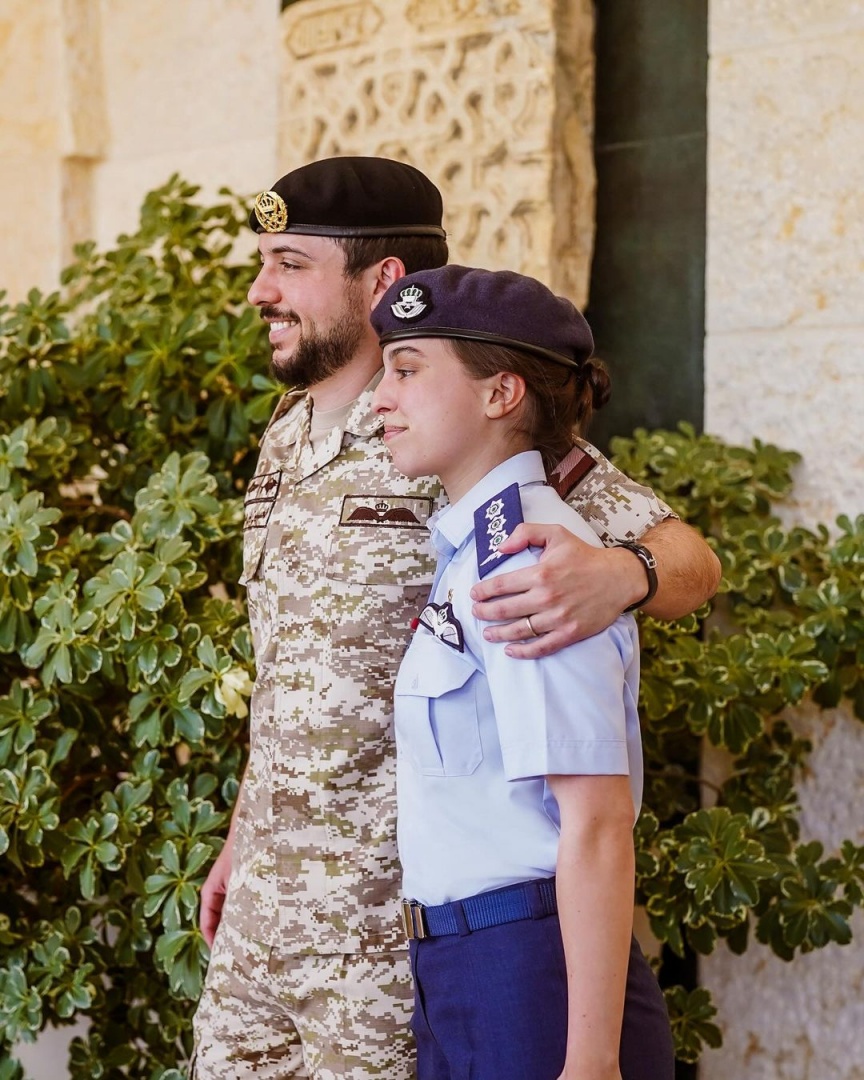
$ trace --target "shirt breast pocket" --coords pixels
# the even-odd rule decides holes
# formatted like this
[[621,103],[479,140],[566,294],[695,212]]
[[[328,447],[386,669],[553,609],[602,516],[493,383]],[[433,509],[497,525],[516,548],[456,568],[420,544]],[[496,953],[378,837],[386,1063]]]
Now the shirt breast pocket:
[[471,660],[421,630],[412,642],[400,669],[395,686],[395,722],[398,753],[403,754],[422,775],[446,777],[466,776],[475,772],[483,758],[477,709],[476,681],[477,669]]
[[430,585],[434,574],[435,564],[427,529],[405,528],[385,528],[372,526],[353,530],[341,529],[331,537],[327,553],[325,574],[329,579],[346,583],[353,587],[371,586],[395,586]]

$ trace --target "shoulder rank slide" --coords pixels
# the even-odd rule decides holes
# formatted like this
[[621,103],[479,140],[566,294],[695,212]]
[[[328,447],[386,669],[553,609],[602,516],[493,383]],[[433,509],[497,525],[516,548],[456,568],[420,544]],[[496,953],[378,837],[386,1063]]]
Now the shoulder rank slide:
[[518,483],[513,483],[477,509],[474,513],[474,522],[478,569],[481,579],[511,555],[499,552],[500,546],[523,520],[523,516]]
[[424,608],[419,617],[419,623],[434,634],[441,642],[460,652],[464,652],[464,639],[462,626],[455,616],[450,601],[440,605],[430,601]]
[[580,485],[585,478],[597,465],[598,461],[577,444],[559,463],[552,472],[550,480],[557,494],[564,500]]

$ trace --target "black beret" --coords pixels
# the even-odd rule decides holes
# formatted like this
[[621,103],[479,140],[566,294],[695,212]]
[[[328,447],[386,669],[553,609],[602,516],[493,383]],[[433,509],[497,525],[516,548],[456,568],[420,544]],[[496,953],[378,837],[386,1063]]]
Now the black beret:
[[536,279],[508,271],[494,271],[450,265],[409,275],[390,286],[372,313],[371,320],[382,344],[411,338],[440,337],[487,342],[523,350],[560,364],[578,367],[592,355],[594,344],[590,328],[584,317],[569,300],[557,296]]
[[257,232],[306,234],[333,237],[368,236],[446,236],[442,226],[442,198],[437,188],[423,173],[406,163],[375,157],[336,157],[310,163],[288,173],[276,182],[271,190],[258,195],[249,216],[249,226]]

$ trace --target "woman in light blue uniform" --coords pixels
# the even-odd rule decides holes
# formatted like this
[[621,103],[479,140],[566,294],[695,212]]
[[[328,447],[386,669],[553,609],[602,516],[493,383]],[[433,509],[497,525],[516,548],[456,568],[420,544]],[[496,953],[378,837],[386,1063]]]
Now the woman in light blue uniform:
[[[669,1025],[661,992],[632,935],[634,876],[633,826],[641,801],[642,764],[638,714],[638,637],[632,616],[624,613],[606,631],[540,660],[511,659],[504,645],[487,642],[472,612],[471,587],[484,576],[538,561],[537,550],[504,556],[499,547],[521,520],[565,525],[589,544],[600,545],[594,533],[546,484],[546,473],[568,453],[574,432],[609,395],[604,369],[590,359],[593,345],[588,325],[573,305],[523,275],[449,266],[404,277],[386,292],[371,318],[384,347],[385,371],[375,401],[395,465],[408,476],[439,475],[451,504],[429,521],[439,562],[435,582],[399,671],[395,689],[399,846],[404,874],[404,917],[416,987],[414,1020],[420,1080],[672,1080],[673,1062]],[[526,638],[536,631],[526,618]]]

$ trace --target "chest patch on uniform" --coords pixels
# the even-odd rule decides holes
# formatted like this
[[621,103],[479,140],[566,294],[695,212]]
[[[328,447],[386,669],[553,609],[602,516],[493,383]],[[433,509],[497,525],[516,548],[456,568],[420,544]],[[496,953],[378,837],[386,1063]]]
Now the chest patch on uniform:
[[244,528],[262,528],[267,525],[279,491],[282,472],[278,470],[273,472],[256,475],[250,482],[247,488],[244,503]]
[[555,468],[550,477],[551,483],[559,497],[566,500],[567,496],[572,492],[597,465],[597,461],[576,445]]
[[432,497],[405,497],[374,495],[350,495],[344,497],[339,525],[351,527],[378,526],[397,528],[426,529],[426,523],[432,512]]
[[499,552],[499,547],[511,534],[518,524],[524,522],[518,483],[514,483],[500,492],[474,511],[474,522],[478,569],[481,579],[511,555]]
[[419,623],[428,630],[443,643],[460,652],[464,652],[464,639],[462,626],[455,616],[450,601],[440,605],[430,601],[423,609],[419,617]]

